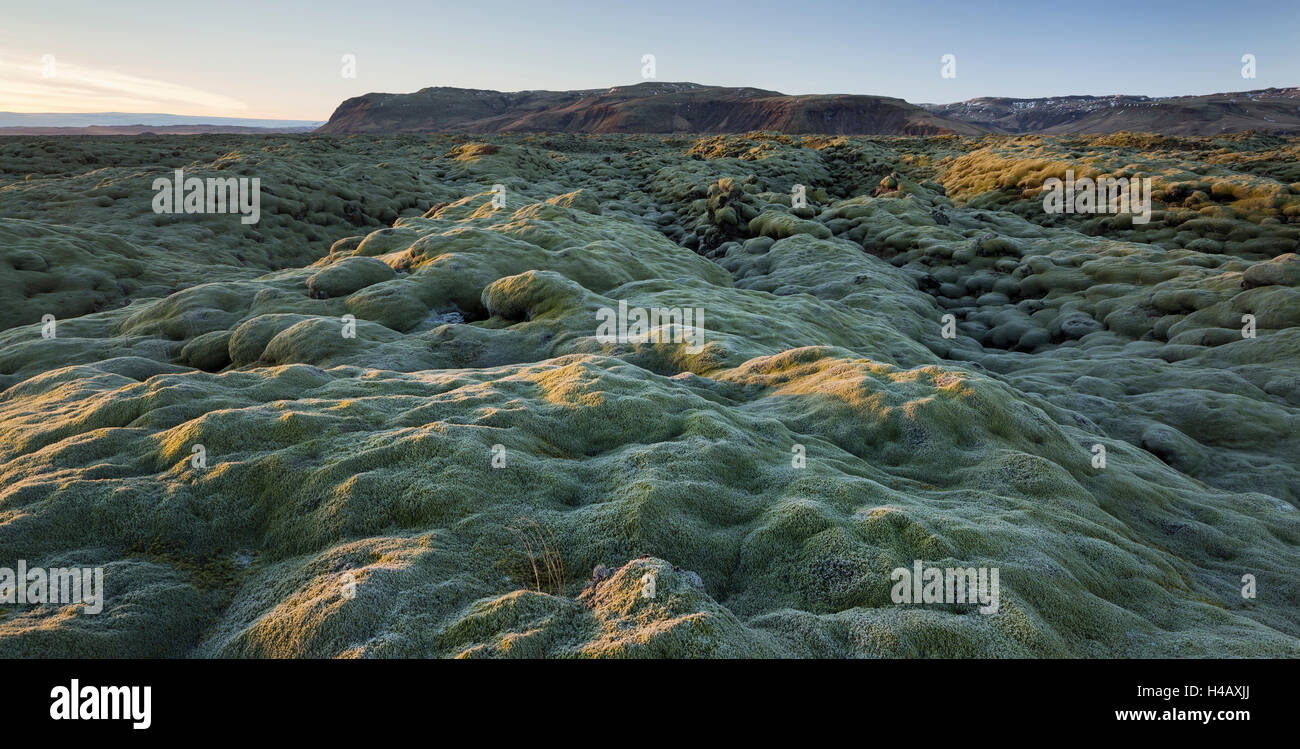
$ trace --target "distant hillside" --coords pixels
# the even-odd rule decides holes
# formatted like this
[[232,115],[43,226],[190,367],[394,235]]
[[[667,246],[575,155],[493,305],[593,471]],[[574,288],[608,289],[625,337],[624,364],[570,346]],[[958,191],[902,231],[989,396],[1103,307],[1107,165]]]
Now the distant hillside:
[[1071,96],[1023,99],[999,97],[984,97],[946,105],[925,104],[919,105],[936,115],[1004,133],[1111,133],[1121,131],[1138,131],[1177,135],[1212,135],[1250,130],[1283,134],[1300,134],[1300,88],[1272,89],[1195,96],[1155,97],[1122,95],[1106,96]]
[[130,125],[72,127],[0,127],[0,136],[39,135],[176,135],[203,134],[253,134],[302,133],[314,131],[314,126],[278,128],[195,124],[190,125],[154,126],[138,124]]
[[583,133],[735,133],[771,129],[789,133],[860,134],[981,134],[986,128],[941,117],[897,98],[856,95],[813,95],[793,96],[755,88],[734,88],[694,84],[652,82],[599,90],[505,92],[441,87],[427,88],[411,94],[373,93],[343,101],[319,133],[380,133],[438,131],[477,133],[553,131]]
[[266,119],[179,115],[160,113],[133,113],[111,112],[85,113],[28,113],[0,112],[0,135],[133,135],[145,133],[160,134],[194,134],[209,133],[242,134],[309,132],[320,125],[320,121]]

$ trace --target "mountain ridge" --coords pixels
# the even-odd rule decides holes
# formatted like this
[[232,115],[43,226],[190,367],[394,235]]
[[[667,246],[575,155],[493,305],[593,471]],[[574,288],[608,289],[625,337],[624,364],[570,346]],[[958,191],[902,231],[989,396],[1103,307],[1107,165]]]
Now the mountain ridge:
[[1280,134],[1300,134],[1300,87],[1166,97],[1135,95],[1070,95],[1038,98],[982,97],[946,104],[913,104],[899,98],[858,94],[789,94],[759,88],[714,86],[687,82],[648,82],[602,89],[501,91],[440,86],[426,87],[410,94],[370,93],[343,101],[317,133],[391,133],[437,131],[486,134],[503,132],[640,133],[736,133],[768,129],[792,134],[917,135],[1006,133],[1017,134],[1107,134],[1122,131],[1138,131],[1174,135],[1214,135],[1252,130]]
[[774,130],[791,133],[935,135],[944,134],[978,135],[984,128],[938,116],[901,99],[881,96],[837,94],[793,96],[758,88],[710,86],[686,82],[650,82],[604,89],[505,92],[432,86],[410,94],[371,93],[344,101],[318,133],[381,133],[436,131],[479,133],[556,131],[590,133],[740,132]]
[[1112,133],[1124,130],[1154,132],[1169,135],[1208,135],[1255,130],[1280,134],[1300,134],[1300,86],[1184,96],[1158,97],[1118,94],[1101,96],[1081,95],[1029,98],[1005,97],[980,97],[948,104],[918,104],[934,114],[987,128],[993,132],[1019,134],[1036,133],[1051,134]]

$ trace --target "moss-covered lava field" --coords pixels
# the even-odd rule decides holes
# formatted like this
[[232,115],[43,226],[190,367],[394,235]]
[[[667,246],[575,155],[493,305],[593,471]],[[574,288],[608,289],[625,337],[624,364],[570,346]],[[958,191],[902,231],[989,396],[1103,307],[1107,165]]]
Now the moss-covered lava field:
[[[0,606],[0,657],[1300,657],[1300,138],[1260,135],[823,137],[751,135],[324,135],[4,138],[0,146],[0,566],[102,567],[103,611],[46,603]],[[188,177],[260,179],[260,220],[245,224],[233,213],[155,213],[153,182],[180,170]],[[1152,179],[1150,222],[1122,214],[1046,213],[1042,185],[1065,175]],[[969,602],[897,603],[891,571],[915,565],[999,570],[1000,602],[991,614]],[[701,336],[602,336],[601,310],[698,310]]]

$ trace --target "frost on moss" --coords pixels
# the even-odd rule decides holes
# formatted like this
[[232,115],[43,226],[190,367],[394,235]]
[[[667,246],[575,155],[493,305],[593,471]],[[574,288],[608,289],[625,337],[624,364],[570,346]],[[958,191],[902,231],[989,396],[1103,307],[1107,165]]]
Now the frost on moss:
[[[1294,569],[1300,566],[1300,321],[1295,258],[1300,199],[1295,140],[1251,135],[1205,139],[1140,137],[824,138],[757,133],[746,136],[466,136],[193,138],[186,172],[262,173],[264,224],[223,225],[217,216],[155,216],[147,181],[173,155],[155,142],[105,138],[68,147],[102,150],[116,165],[72,175],[25,137],[0,142],[0,287],[9,301],[0,320],[0,564],[104,566],[108,591],[103,616],[59,606],[0,607],[0,655],[268,657],[1119,657],[1300,655]],[[1152,222],[1044,214],[1038,188],[1069,168],[1080,174],[1148,174],[1156,179]],[[940,567],[998,567],[1002,605],[989,616],[965,604],[897,605],[890,597],[890,571],[918,560]],[[621,309],[703,309],[704,345],[598,336],[599,311]],[[547,527],[571,577],[543,592],[521,565],[511,526],[521,518]],[[1258,597],[1242,598],[1242,574],[1255,575]]]

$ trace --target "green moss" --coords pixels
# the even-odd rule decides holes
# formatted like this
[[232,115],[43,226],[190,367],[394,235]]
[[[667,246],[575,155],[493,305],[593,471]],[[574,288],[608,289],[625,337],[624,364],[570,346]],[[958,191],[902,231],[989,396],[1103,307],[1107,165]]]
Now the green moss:
[[[0,329],[0,559],[105,565],[109,591],[102,617],[31,607],[0,618],[0,650],[19,655],[261,657],[1027,657],[1295,656],[1300,653],[1293,579],[1299,561],[1300,319],[1296,318],[1294,142],[1148,137],[826,138],[758,134],[719,137],[553,136],[193,139],[194,169],[263,169],[265,227],[229,228],[212,217],[154,217],[146,180],[172,152],[107,138],[96,142],[123,162],[106,173],[21,180],[0,170],[1,233],[0,286],[21,297]],[[1151,222],[1044,215],[1038,187],[1071,167],[1078,174],[1152,174],[1158,191]],[[894,604],[890,570],[914,563],[1001,570],[1000,612],[984,616],[967,604]],[[704,345],[597,338],[598,310],[628,308],[703,309]],[[523,516],[549,528],[567,575],[534,576],[509,528]],[[5,139],[0,162],[57,172],[30,139]],[[1256,575],[1259,598],[1241,599],[1241,575]],[[40,313],[57,316],[57,337],[41,337]],[[805,185],[808,207],[792,207],[793,185]],[[1258,323],[1254,339],[1241,334],[1246,313]],[[493,205],[493,184],[506,185],[505,206]]]

